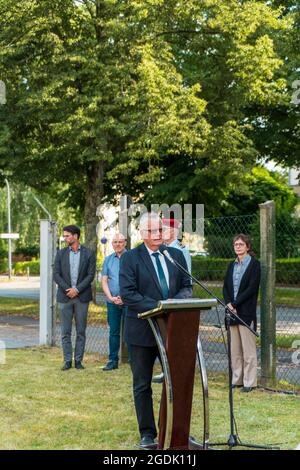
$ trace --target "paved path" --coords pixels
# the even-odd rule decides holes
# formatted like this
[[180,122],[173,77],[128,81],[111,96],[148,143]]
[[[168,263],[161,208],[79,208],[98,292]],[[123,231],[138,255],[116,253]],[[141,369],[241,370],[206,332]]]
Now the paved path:
[[29,277],[31,278],[23,277],[14,277],[9,282],[6,277],[0,275],[0,296],[4,297],[8,297],[25,299],[39,299],[40,287],[40,277]]
[[[16,298],[21,299],[26,299],[39,300],[40,294],[40,277],[36,276],[28,277],[13,277],[11,281],[8,281],[7,277],[0,276],[0,297]],[[100,293],[97,293],[96,298],[99,303],[105,301],[104,295]]]
[[7,349],[21,348],[26,347],[30,347],[39,345],[39,321],[27,317],[10,315],[0,315],[0,340],[4,342]]

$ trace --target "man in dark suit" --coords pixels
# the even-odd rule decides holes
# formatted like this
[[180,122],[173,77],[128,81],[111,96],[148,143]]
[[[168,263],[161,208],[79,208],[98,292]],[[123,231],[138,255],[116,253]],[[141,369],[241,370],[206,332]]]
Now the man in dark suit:
[[[153,333],[147,321],[136,317],[140,313],[155,308],[160,300],[170,298],[189,298],[192,294],[192,288],[189,276],[182,273],[159,252],[159,248],[162,243],[162,221],[156,213],[147,213],[142,215],[140,223],[140,232],[144,243],[122,255],[120,266],[120,295],[128,309],[125,319],[125,339],[130,348],[131,367],[133,376],[133,393],[141,441],[141,447],[152,445],[157,434],[153,410],[151,383],[154,363],[158,355],[158,350]],[[185,258],[181,251],[174,248],[167,248],[172,257],[187,269]]]
[[79,243],[80,233],[80,228],[74,225],[70,225],[63,228],[63,236],[68,246],[58,251],[55,259],[54,272],[54,279],[58,286],[57,297],[61,327],[62,343],[64,359],[64,364],[61,370],[69,370],[72,366],[72,347],[71,336],[73,315],[75,316],[76,334],[76,340],[74,356],[76,369],[84,369],[82,362],[85,346],[87,318],[89,302],[92,300],[92,293],[91,284],[95,278],[96,263],[95,254],[90,250]]

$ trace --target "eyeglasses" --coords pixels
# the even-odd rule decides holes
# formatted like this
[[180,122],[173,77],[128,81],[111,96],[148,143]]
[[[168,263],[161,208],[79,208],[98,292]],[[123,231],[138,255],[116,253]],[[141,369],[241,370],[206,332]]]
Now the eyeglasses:
[[239,243],[238,242],[234,243],[235,248],[236,247],[240,246],[243,247],[241,246],[246,246],[246,243]]
[[157,229],[146,229],[145,231],[149,232],[150,233],[162,233],[163,229],[161,228]]

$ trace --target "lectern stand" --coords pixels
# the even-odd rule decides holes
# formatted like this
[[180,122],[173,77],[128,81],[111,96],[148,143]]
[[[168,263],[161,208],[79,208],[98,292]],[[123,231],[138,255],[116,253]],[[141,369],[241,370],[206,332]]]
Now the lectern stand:
[[[147,319],[153,331],[160,353],[164,375],[164,382],[160,409],[159,424],[158,449],[172,449],[176,450],[199,449],[206,449],[208,445],[209,432],[208,409],[208,389],[206,369],[199,334],[200,311],[209,309],[217,304],[217,300],[197,299],[171,299],[159,302],[158,307],[150,311],[139,314],[139,318]],[[192,406],[196,356],[198,359],[202,384],[203,396],[204,418],[203,443],[198,443],[189,438]]]

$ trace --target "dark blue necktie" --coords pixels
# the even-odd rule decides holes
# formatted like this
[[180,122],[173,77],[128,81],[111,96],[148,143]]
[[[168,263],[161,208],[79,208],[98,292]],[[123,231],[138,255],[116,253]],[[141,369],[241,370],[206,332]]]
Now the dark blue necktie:
[[160,255],[157,251],[156,253],[152,253],[152,256],[154,256],[156,261],[157,269],[159,277],[159,280],[163,296],[163,300],[164,300],[168,299],[169,295],[169,290],[164,272],[162,267],[161,262],[159,258]]

